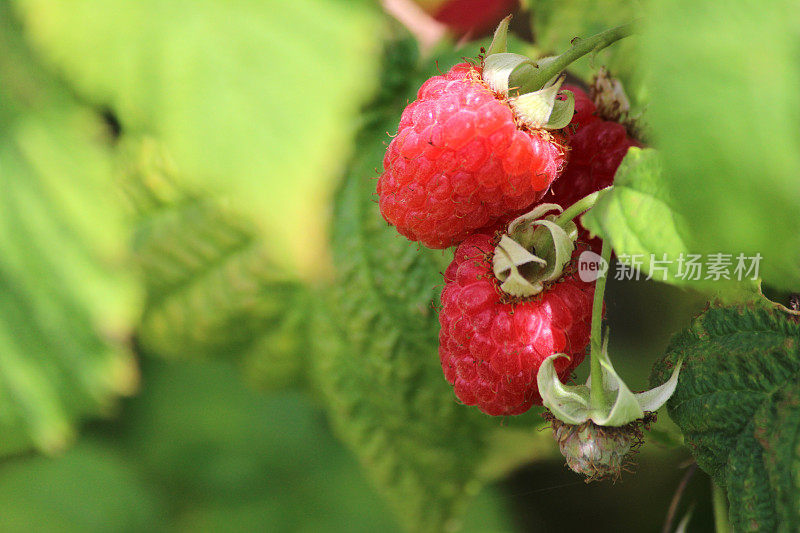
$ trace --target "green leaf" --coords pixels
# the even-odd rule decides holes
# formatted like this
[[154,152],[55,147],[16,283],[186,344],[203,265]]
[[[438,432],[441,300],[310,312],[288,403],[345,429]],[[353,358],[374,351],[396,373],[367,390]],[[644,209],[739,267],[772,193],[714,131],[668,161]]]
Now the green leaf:
[[263,391],[269,391],[305,385],[308,371],[307,367],[310,349],[309,330],[310,315],[318,310],[309,288],[295,286],[283,312],[267,325],[256,340],[241,355],[239,363],[244,378],[255,387]]
[[78,107],[69,92],[33,61],[6,4],[0,3],[0,212],[0,422],[0,456],[35,448],[50,453],[62,450],[73,438],[76,424],[89,416],[109,413],[117,395],[131,393],[138,385],[138,371],[127,343],[140,308],[139,293],[125,268],[129,262],[125,243],[129,230],[123,215],[123,204],[112,183],[111,159],[103,143],[103,126],[93,115]]
[[[127,344],[141,303],[130,272],[123,270],[129,261],[125,244],[129,229],[125,223],[123,205],[112,184],[111,159],[104,146],[96,142],[102,130],[94,116],[74,107],[29,110],[0,126],[0,251],[0,430],[3,435],[0,454],[16,452],[32,447],[49,453],[63,449],[73,436],[75,423],[88,416],[108,413],[116,395],[133,393],[138,383],[138,371]],[[9,96],[0,91],[0,100]]]
[[798,467],[800,443],[800,323],[779,311],[741,307],[714,307],[698,317],[689,329],[673,338],[664,358],[654,368],[650,383],[658,384],[667,377],[679,360],[685,360],[675,395],[667,403],[670,415],[684,433],[685,439],[699,465],[721,485],[727,486],[732,522],[738,531],[774,531],[779,524],[781,531],[795,531],[800,525],[800,471]]
[[197,200],[166,208],[144,220],[138,227],[134,245],[135,257],[141,265],[148,291],[148,299],[140,332],[143,348],[170,357],[201,356],[219,356],[243,349],[284,312],[299,289],[294,283],[286,282],[276,272],[262,245],[247,227],[209,201]]
[[31,51],[25,42],[20,28],[14,19],[12,8],[8,2],[1,2],[0,7],[0,87],[3,97],[3,104],[0,108],[0,124],[9,124],[20,114],[30,110],[49,106],[55,103],[68,106],[73,105],[72,96],[61,82],[47,73],[44,68],[33,59]]
[[[543,399],[543,403],[557,419],[571,425],[578,425],[590,420],[599,426],[619,427],[644,418],[645,412],[656,412],[673,393],[678,379],[681,363],[677,364],[669,380],[647,391],[637,393],[633,393],[615,370],[608,354],[608,337],[606,336],[599,352],[591,356],[598,357],[602,368],[600,383],[594,383],[590,375],[585,385],[564,385],[557,374],[554,364],[556,359],[567,356],[563,354],[554,354],[544,360],[537,375],[538,388]],[[604,392],[600,401],[590,394],[592,387],[602,387]]]
[[[631,147],[616,173],[614,187],[599,198],[595,206],[582,219],[583,224],[591,231],[609,240],[620,262],[627,261],[630,266],[638,265],[643,274],[655,280],[698,290],[728,301],[754,299],[760,294],[758,281],[750,279],[753,274],[746,272],[752,262],[748,256],[743,257],[742,281],[738,280],[738,254],[727,255],[720,263],[725,274],[717,277],[710,269],[714,259],[693,249],[686,238],[689,233],[683,211],[677,208],[671,191],[667,186],[659,151]],[[701,270],[694,270],[692,263],[699,265]]]
[[365,0],[344,2],[331,0],[207,0],[75,1],[67,3],[56,0],[19,0],[14,3],[36,48],[81,94],[95,104],[110,107],[120,119],[124,132],[151,134],[163,142],[196,190],[229,196],[242,211],[263,227],[276,262],[306,275],[324,271],[326,210],[333,178],[347,156],[353,116],[359,103],[375,87],[380,19],[376,3]]
[[206,357],[234,358],[245,367],[247,376],[266,390],[295,382],[302,373],[307,336],[303,330],[312,304],[305,288],[278,271],[254,225],[217,202],[186,193],[181,188],[180,174],[160,146],[149,139],[133,144],[124,152],[129,167],[124,180],[125,189],[138,214],[133,244],[134,258],[139,266],[147,291],[147,301],[138,334],[139,343],[147,352],[173,358]]
[[[382,219],[374,198],[376,169],[380,167],[388,132],[395,131],[401,110],[425,78],[436,72],[415,73],[416,54],[407,40],[389,46],[381,92],[365,113],[365,124],[356,141],[361,150],[352,161],[336,199],[333,226],[333,244],[338,277],[332,289],[329,315],[318,315],[314,331],[315,378],[326,399],[336,431],[358,457],[406,527],[414,531],[439,531],[457,526],[469,497],[477,493],[481,485],[479,472],[491,421],[472,408],[459,405],[451,387],[443,377],[438,355],[438,318],[433,303],[439,299],[435,288],[441,285],[441,252],[424,250],[403,238]],[[452,55],[439,58],[439,68],[445,69],[458,60]]]
[[762,449],[762,458],[768,482],[772,489],[772,497],[777,513],[778,523],[785,527],[791,524],[797,524],[800,520],[798,505],[800,498],[800,453],[798,449],[798,439],[800,439],[800,383],[788,383],[776,392],[770,401],[763,404],[754,417],[753,435]]
[[664,164],[664,187],[669,190],[674,209],[683,216],[692,248],[701,253],[762,253],[762,278],[766,284],[790,291],[800,288],[800,196],[798,177],[800,173],[800,103],[796,95],[800,80],[800,10],[795,0],[781,0],[764,4],[741,0],[723,3],[675,0],[652,3],[642,37],[642,63],[650,73],[648,85],[652,103],[648,111],[655,146],[661,150]]

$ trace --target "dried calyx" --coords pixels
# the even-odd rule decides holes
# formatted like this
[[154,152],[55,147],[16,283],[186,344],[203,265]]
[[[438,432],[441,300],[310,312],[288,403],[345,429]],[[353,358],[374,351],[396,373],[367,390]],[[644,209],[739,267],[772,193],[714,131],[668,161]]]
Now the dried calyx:
[[500,288],[508,295],[522,298],[534,296],[543,291],[546,283],[556,281],[562,276],[565,266],[571,261],[578,233],[574,219],[593,206],[601,195],[607,192],[611,186],[586,196],[563,210],[560,205],[549,203],[540,204],[531,211],[513,220],[509,225],[506,233],[502,235],[495,249],[493,260],[493,273],[500,282]]
[[530,297],[540,293],[547,282],[552,282],[561,277],[564,268],[571,258],[578,232],[575,223],[570,219],[560,221],[556,215],[547,213],[563,211],[557,204],[541,204],[530,212],[515,219],[509,224],[507,233],[503,234],[495,249],[493,260],[493,271],[500,283],[501,290],[514,297]]
[[594,77],[590,89],[590,96],[596,107],[595,114],[603,120],[621,123],[626,129],[629,136],[640,141],[646,138],[646,128],[642,121],[641,112],[632,113],[630,102],[627,96],[622,83],[619,79],[612,77],[605,68],[601,68]]
[[602,119],[621,123],[626,121],[630,112],[630,102],[625,92],[621,81],[615,78],[611,77],[605,68],[601,68],[595,76],[590,89],[590,96],[596,107],[595,113]]

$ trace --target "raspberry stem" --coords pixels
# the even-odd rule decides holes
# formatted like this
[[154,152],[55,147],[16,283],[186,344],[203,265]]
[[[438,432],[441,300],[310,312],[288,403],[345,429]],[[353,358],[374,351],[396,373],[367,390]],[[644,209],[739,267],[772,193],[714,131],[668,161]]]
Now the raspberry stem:
[[[604,273],[600,275],[596,281],[592,312],[590,356],[590,377],[591,381],[590,398],[591,404],[595,406],[605,405],[606,401],[603,384],[603,374],[600,355],[602,348],[602,315],[605,287],[608,274],[608,268]],[[602,245],[601,256],[605,264],[609,264],[611,252],[611,245],[604,239]]]
[[523,87],[519,89],[520,94],[541,89],[548,81],[556,76],[572,63],[585,55],[594,51],[598,51],[623,38],[632,34],[634,30],[634,23],[629,23],[602,32],[586,39],[575,38],[570,49],[535,70],[533,75],[527,78]]
[[611,185],[587,195],[568,207],[557,217],[556,222],[557,224],[562,225],[568,221],[572,220],[592,208],[601,194],[611,189],[614,185]]
[[711,480],[712,498],[715,526],[715,533],[731,533],[732,529],[731,529],[728,517],[728,500],[724,490]]

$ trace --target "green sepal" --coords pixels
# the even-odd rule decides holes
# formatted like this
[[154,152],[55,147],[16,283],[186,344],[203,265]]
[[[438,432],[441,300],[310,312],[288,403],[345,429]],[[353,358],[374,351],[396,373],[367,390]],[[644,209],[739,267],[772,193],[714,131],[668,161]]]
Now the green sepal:
[[596,386],[602,386],[606,393],[602,403],[592,402],[591,389],[594,385],[590,377],[585,385],[572,386],[561,383],[555,368],[555,360],[561,357],[569,357],[563,353],[551,355],[542,363],[537,376],[537,382],[544,404],[556,418],[568,424],[576,425],[591,420],[599,426],[619,427],[643,418],[646,412],[656,411],[671,397],[677,385],[681,362],[677,364],[669,380],[663,384],[648,391],[634,394],[615,371],[609,357],[607,348],[608,338],[606,337],[599,355],[602,369],[602,383]]
[[548,121],[544,128],[551,130],[561,129],[567,126],[573,118],[575,106],[575,101],[574,94],[570,91],[561,91],[559,94],[566,96],[567,100],[560,100],[556,99]]
[[534,234],[536,229],[534,225],[535,221],[540,219],[552,211],[556,211],[560,212],[563,210],[560,205],[552,203],[542,203],[533,208],[530,212],[524,214],[512,220],[509,224],[507,229],[507,233],[524,247],[529,248],[534,245]]
[[512,15],[507,15],[499,24],[495,31],[492,42],[489,47],[486,53],[487,57],[495,54],[507,52],[507,35]]
[[576,385],[572,386],[563,384],[558,376],[554,363],[556,359],[563,357],[570,359],[569,355],[562,353],[557,353],[547,358],[541,365],[537,375],[537,382],[539,393],[543,399],[543,405],[549,409],[555,417],[565,423],[575,425],[585,422],[589,417],[590,409],[590,388],[586,385]]
[[485,58],[483,68],[482,77],[485,83],[495,92],[507,97],[510,89],[510,81],[514,72],[519,69],[524,65],[535,67],[535,63],[529,57],[514,53],[503,52],[493,54]]
[[[536,91],[509,98],[509,102],[516,115],[529,126],[535,128],[559,129],[565,127],[571,121],[574,110],[574,95],[570,94],[567,99],[563,101],[556,98],[565,79],[566,75],[561,75],[541,89]],[[557,116],[552,116],[555,111]]]
[[566,225],[566,229],[552,220],[545,219],[534,222],[538,227],[534,234],[534,248],[546,262],[547,268],[541,275],[543,281],[553,281],[561,277],[565,265],[569,262],[575,247],[574,243],[577,236],[577,226],[570,220]]
[[539,77],[539,70],[545,68],[554,62],[558,58],[555,56],[544,56],[536,59],[534,69],[519,69],[512,73],[510,77],[510,86],[518,88],[518,94],[524,94],[536,91],[551,85],[557,80],[558,74],[547,80],[543,83],[536,81]]
[[583,42],[576,39],[572,48],[560,56],[544,57],[534,61],[525,56],[507,52],[507,35],[510,17],[503,19],[496,29],[493,40],[483,60],[482,69],[482,79],[496,93],[509,98],[508,102],[514,111],[517,118],[530,127],[537,129],[561,129],[568,125],[574,113],[574,97],[570,92],[565,100],[557,100],[558,91],[566,76],[560,72],[571,62],[585,54],[604,47],[629,33],[631,29],[622,27],[599,34]]

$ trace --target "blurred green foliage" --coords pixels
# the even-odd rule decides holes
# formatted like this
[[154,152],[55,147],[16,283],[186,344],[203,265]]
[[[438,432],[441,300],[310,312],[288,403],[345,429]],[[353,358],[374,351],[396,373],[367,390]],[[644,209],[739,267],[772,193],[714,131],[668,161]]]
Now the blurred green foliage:
[[0,18],[0,49],[6,69],[0,91],[2,106],[0,132],[0,317],[0,422],[2,428],[1,455],[23,451],[31,446],[51,453],[62,449],[72,440],[74,423],[84,416],[109,411],[114,395],[132,393],[137,385],[137,370],[127,342],[137,319],[140,298],[132,272],[125,270],[127,233],[122,199],[110,181],[112,155],[97,142],[102,132],[100,120],[64,93],[33,63],[12,23],[5,17]]
[[141,350],[169,358],[201,358],[222,357],[239,362],[249,377],[266,391],[301,381],[309,344],[304,332],[313,307],[309,289],[279,269],[268,250],[265,240],[245,217],[238,215],[220,201],[186,192],[178,169],[154,139],[146,138],[123,148],[124,165],[123,187],[135,212],[132,246],[133,257],[140,270],[146,291],[146,301],[137,336]]
[[0,466],[0,508],[3,514],[2,529],[11,533],[32,531],[73,532],[81,531],[92,532],[123,530],[131,531],[163,528],[164,503],[159,492],[145,482],[135,468],[117,449],[91,438],[85,438],[57,460],[44,457],[11,460]]
[[665,186],[670,189],[674,209],[686,218],[693,248],[702,253],[760,253],[763,257],[761,274],[766,283],[785,290],[797,290],[800,282],[800,187],[797,180],[800,175],[800,104],[797,93],[800,82],[800,4],[795,0],[782,0],[759,5],[743,0],[721,3],[677,0],[654,3],[641,38],[643,68],[648,71],[651,102],[648,112],[654,140],[665,160]]
[[[299,393],[282,393],[268,397],[243,387],[236,370],[230,364],[206,362],[161,362],[153,359],[144,365],[142,394],[125,404],[118,421],[92,425],[82,442],[57,459],[38,457],[13,459],[0,466],[0,523],[4,532],[50,531],[67,532],[139,531],[323,531],[340,532],[399,531],[381,501],[361,475],[354,461],[329,434],[321,411]],[[491,492],[471,509],[467,531],[511,531]]]
[[[600,2],[593,0],[529,0],[532,29],[536,38],[535,49],[540,55],[557,55],[569,49],[572,39],[591,36],[613,27],[625,24],[644,16],[647,2],[640,0],[607,0]],[[569,67],[569,72],[586,82],[590,82],[599,67],[604,66],[608,68],[613,76],[622,81],[629,96],[634,104],[640,104],[645,97],[641,70],[638,61],[638,44],[635,39],[625,39],[610,47],[580,59]]]
[[[126,131],[156,135],[177,162],[189,184],[202,191],[228,196],[266,232],[275,260],[307,277],[326,271],[325,231],[327,203],[335,168],[343,163],[350,149],[347,131],[359,103],[375,86],[381,24],[377,4],[371,1],[279,0],[75,1],[19,0],[14,3],[26,26],[27,36],[45,58],[85,99],[112,108]],[[294,237],[298,228],[305,228],[302,240]]]

